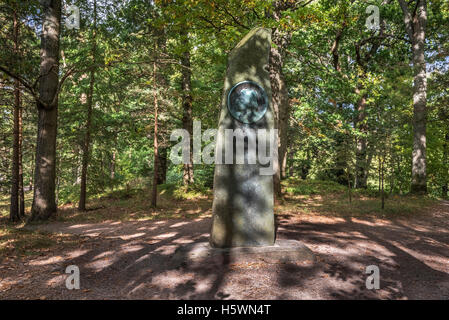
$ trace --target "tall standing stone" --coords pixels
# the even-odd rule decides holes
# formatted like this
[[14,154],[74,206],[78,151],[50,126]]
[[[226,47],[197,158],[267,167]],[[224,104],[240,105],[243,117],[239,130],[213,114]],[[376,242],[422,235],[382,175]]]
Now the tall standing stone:
[[[236,145],[233,145],[233,164],[224,164],[226,151],[225,134],[226,129],[241,129],[243,133],[254,138],[251,130],[265,129],[270,130],[274,129],[274,114],[270,104],[271,98],[271,91],[268,65],[271,42],[271,30],[263,28],[257,28],[250,31],[229,54],[228,64],[221,105],[221,112],[216,142],[216,162],[214,182],[213,218],[210,239],[211,246],[224,248],[228,247],[269,246],[273,245],[275,240],[275,233],[273,207],[273,175],[262,175],[260,169],[268,167],[258,160],[252,164],[248,163],[248,147],[250,138],[246,139],[244,145],[244,164],[237,164],[235,155]],[[269,134],[264,142],[258,135],[256,142],[258,151],[261,142],[266,143],[267,149],[270,147]],[[221,159],[223,164],[217,163],[217,156]]]

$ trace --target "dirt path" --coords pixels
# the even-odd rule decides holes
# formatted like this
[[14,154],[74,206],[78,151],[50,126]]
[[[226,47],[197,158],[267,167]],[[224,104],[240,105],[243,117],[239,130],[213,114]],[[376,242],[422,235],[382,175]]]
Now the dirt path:
[[[367,299],[371,298],[394,299],[449,299],[449,202],[444,202],[428,215],[411,219],[399,219],[392,221],[378,219],[334,218],[315,216],[278,216],[278,238],[302,240],[317,255],[317,261],[312,264],[279,263],[271,264],[258,259],[252,262],[238,262],[230,258],[218,263],[206,260],[200,262],[176,266],[172,264],[170,258],[176,248],[186,243],[208,241],[210,219],[127,222],[116,222],[72,225],[56,223],[38,227],[46,231],[79,234],[84,236],[78,248],[59,247],[38,257],[19,258],[3,261],[0,267],[0,299],[9,299],[180,299]],[[81,290],[68,290],[65,286],[65,268],[69,265],[79,265],[81,276]],[[369,265],[377,265],[380,269],[380,290],[368,290],[365,286],[365,268]]]

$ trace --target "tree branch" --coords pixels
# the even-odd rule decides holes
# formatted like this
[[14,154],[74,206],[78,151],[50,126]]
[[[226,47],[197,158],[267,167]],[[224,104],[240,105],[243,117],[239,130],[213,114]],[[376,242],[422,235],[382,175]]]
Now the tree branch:
[[10,77],[20,82],[28,92],[32,95],[35,100],[40,102],[41,104],[42,102],[39,98],[37,94],[35,89],[35,85],[32,85],[26,80],[22,77],[12,72],[6,68],[0,65],[0,71],[1,71]]
[[413,27],[412,16],[408,7],[404,0],[398,0],[400,5],[403,12],[404,20],[406,31],[411,41],[413,40]]

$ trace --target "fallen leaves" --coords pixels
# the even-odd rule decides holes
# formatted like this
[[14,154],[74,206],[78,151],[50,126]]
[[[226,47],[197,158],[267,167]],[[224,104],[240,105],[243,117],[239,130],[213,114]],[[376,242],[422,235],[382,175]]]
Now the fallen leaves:
[[268,265],[264,262],[244,262],[242,263],[234,263],[229,265],[229,266],[231,270],[242,269],[255,269],[265,267]]

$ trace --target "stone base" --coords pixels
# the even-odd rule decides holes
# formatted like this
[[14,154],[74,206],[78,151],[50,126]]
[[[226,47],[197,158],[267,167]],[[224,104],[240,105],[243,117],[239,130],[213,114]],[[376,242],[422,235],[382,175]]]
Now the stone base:
[[212,248],[208,242],[193,243],[185,245],[178,248],[172,257],[173,264],[187,264],[197,262],[201,262],[221,260],[229,262],[240,261],[253,261],[258,260],[270,263],[295,262],[315,263],[315,254],[300,241],[292,240],[278,239],[273,246],[247,247],[219,248]]

